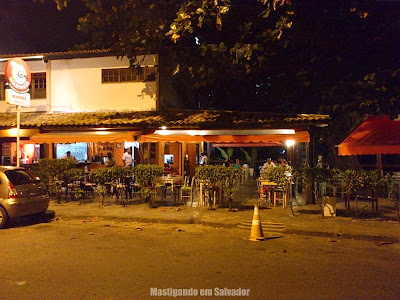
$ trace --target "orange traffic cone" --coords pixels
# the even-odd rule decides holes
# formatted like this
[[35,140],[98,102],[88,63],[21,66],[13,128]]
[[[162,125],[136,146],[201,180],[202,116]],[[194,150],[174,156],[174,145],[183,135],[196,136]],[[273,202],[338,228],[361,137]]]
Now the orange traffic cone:
[[249,240],[252,241],[262,241],[265,239],[264,236],[262,228],[261,220],[260,219],[258,206],[256,203],[254,209],[253,222],[252,220],[251,234]]

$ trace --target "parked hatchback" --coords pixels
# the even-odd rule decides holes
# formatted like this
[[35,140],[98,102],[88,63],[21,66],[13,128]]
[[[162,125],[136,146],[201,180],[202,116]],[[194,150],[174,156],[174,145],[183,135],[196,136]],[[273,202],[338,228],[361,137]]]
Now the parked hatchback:
[[45,213],[49,205],[49,198],[45,184],[41,182],[39,178],[30,171],[21,167],[0,166],[0,228],[5,228],[10,218],[36,214]]

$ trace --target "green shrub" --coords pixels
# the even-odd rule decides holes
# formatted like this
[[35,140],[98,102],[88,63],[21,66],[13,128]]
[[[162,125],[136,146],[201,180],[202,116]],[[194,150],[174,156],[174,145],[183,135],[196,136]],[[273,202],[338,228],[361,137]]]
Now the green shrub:
[[61,180],[66,180],[65,175],[66,177],[66,171],[75,168],[76,164],[73,160],[67,159],[53,159],[43,158],[45,159],[40,159],[38,163],[39,167],[39,175],[42,181],[48,184],[56,179]]
[[[206,188],[210,200],[214,191],[218,189],[222,186],[225,198],[227,198],[229,206],[233,198],[234,193],[236,193],[238,189],[238,185],[240,178],[240,172],[242,171],[234,167],[227,167],[219,165],[216,166],[212,165],[198,166],[195,171],[195,178],[206,183],[207,183]],[[209,201],[210,205],[210,208],[212,208],[212,201]]]
[[135,181],[142,187],[154,187],[155,182],[156,178],[162,176],[163,174],[163,169],[161,166],[149,164],[140,164],[135,166],[133,172],[134,170]]
[[91,181],[94,183],[98,184],[103,185],[107,182],[111,181],[109,178],[108,169],[106,168],[99,168],[92,170],[89,175]]
[[119,166],[115,166],[110,168],[103,167],[105,168],[97,168],[90,172],[89,176],[94,183],[98,184],[103,185],[107,182],[113,182],[123,177],[124,176],[132,173],[132,168],[130,168]]
[[73,169],[66,170],[64,176],[67,182],[77,181],[82,179],[83,175],[83,170],[81,169],[75,168],[71,168]]
[[266,179],[273,182],[277,183],[278,185],[282,187],[285,186],[288,181],[288,177],[285,172],[289,171],[287,170],[289,169],[279,166],[278,167],[268,168],[265,174]]

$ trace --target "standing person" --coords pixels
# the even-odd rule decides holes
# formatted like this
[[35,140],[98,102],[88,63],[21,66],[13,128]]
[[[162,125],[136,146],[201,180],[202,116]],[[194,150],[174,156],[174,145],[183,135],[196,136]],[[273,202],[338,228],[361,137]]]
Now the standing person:
[[12,159],[12,165],[15,166],[17,165],[17,152],[16,150]]
[[201,158],[200,163],[198,164],[203,165],[207,165],[208,161],[208,157],[207,156],[204,152],[200,154]]
[[71,152],[69,151],[67,151],[65,156],[61,157],[64,159],[69,159],[75,161],[73,162],[78,162],[76,158],[72,155],[71,156]]
[[105,161],[105,166],[108,167],[114,167],[116,165],[116,161],[112,158],[112,154],[111,152],[107,152],[107,159]]
[[186,176],[190,176],[190,168],[189,157],[186,153],[184,161],[184,175]]
[[131,148],[127,148],[125,151],[125,152],[122,157],[122,158],[124,165],[124,166],[131,167],[132,167],[132,166],[133,161],[131,153]]

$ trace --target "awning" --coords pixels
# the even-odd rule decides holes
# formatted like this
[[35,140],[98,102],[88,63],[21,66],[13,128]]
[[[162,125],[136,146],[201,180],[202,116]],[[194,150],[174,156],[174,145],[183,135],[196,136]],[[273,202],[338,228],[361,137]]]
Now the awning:
[[[6,129],[0,130],[0,138],[5,137],[16,137],[17,135],[17,128],[13,128],[9,129]],[[37,129],[20,129],[20,137],[30,137],[38,133],[40,131]]]
[[310,137],[308,131],[299,131],[292,134],[276,134],[254,135],[193,135],[195,136],[187,135],[176,135],[172,134],[168,135],[162,135],[154,134],[142,135],[138,137],[138,142],[156,142],[160,141],[167,142],[199,142],[222,143],[280,143],[285,142],[288,140],[292,140],[296,142],[310,142]]
[[339,145],[338,154],[342,156],[347,155],[364,155],[387,154],[400,154],[400,121],[392,121],[386,115],[381,117],[371,117],[362,123]]
[[86,142],[115,142],[134,141],[134,137],[141,133],[137,131],[109,131],[95,130],[93,131],[56,132],[46,133],[42,133],[34,135],[30,138],[30,142],[39,144],[43,143],[63,143]]
[[213,143],[212,146],[215,147],[227,147],[225,148],[232,147],[272,147],[281,146],[284,144],[282,143],[275,142],[265,143],[256,143],[250,142],[252,143]]

